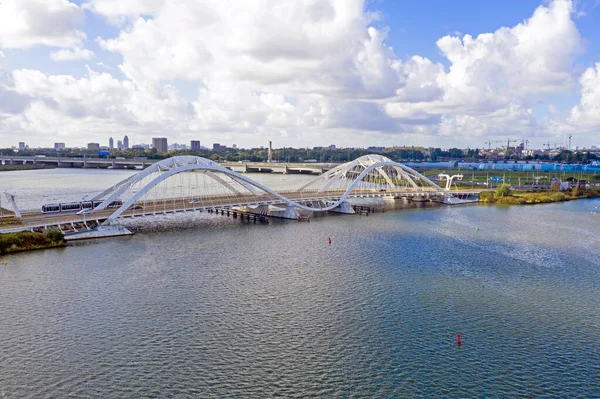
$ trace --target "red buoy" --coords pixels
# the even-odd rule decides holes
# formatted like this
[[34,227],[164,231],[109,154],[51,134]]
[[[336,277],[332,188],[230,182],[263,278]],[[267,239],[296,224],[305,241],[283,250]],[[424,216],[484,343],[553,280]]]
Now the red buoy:
[[330,237],[328,237],[328,242],[330,246],[332,242],[332,241]]
[[457,334],[457,345],[461,345],[461,335],[459,334]]

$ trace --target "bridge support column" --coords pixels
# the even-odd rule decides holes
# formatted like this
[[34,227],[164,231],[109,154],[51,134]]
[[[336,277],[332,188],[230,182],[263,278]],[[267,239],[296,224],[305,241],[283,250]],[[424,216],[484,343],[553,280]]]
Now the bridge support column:
[[283,212],[283,216],[282,217],[290,219],[298,219],[302,216],[301,215],[299,211],[296,207],[292,206],[287,206]]
[[344,201],[337,207],[330,211],[337,213],[351,214],[355,214],[355,212],[352,206],[346,201]]
[[294,206],[290,205],[285,208],[286,209],[278,210],[271,210],[270,215],[274,217],[287,219],[298,220],[302,216],[298,209]]

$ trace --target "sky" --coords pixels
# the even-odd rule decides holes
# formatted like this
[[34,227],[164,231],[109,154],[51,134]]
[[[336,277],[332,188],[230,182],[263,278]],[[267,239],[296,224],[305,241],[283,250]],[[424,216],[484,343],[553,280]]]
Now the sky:
[[116,141],[128,135],[132,144],[151,143],[152,137],[167,137],[170,143],[186,143],[196,139],[209,148],[214,143],[244,147],[266,146],[271,139],[275,148],[337,145],[341,147],[392,146],[420,146],[472,148],[496,147],[509,140],[527,140],[530,148],[566,143],[570,135],[573,147],[600,146],[600,28],[600,0],[515,0],[493,1],[467,0],[294,0],[0,0],[0,148],[15,146],[22,140],[31,147],[52,147],[55,142],[65,142],[67,146],[85,146],[89,141],[107,145],[110,136]]

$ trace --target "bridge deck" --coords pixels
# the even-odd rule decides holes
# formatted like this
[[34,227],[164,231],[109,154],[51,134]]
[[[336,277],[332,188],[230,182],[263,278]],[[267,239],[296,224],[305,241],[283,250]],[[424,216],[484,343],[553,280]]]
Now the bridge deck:
[[[286,205],[287,201],[270,194],[265,193],[264,195],[237,195],[233,196],[193,197],[172,198],[149,201],[136,202],[133,207],[124,211],[121,217],[132,217],[148,215],[204,210],[218,208],[231,208],[245,206],[272,205]],[[100,211],[93,211],[85,215],[74,212],[51,213],[45,214],[39,211],[22,212],[22,223],[19,227],[27,227],[54,226],[61,224],[81,223],[87,221],[96,220],[103,221],[115,212],[116,208],[111,208]],[[438,192],[430,188],[410,189],[379,190],[355,190],[348,198],[367,197],[380,198],[384,197],[399,198],[405,197],[409,198],[416,197],[435,198],[440,196]],[[280,191],[281,195],[291,200],[301,203],[306,203],[318,201],[337,201],[344,193],[343,189],[323,192],[313,191]],[[462,194],[476,193],[471,191],[461,191],[455,193]],[[314,211],[320,211],[316,207]]]

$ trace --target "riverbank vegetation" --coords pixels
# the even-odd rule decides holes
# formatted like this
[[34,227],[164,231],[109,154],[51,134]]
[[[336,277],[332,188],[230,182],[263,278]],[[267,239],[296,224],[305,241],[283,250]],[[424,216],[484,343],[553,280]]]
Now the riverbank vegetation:
[[488,191],[480,193],[479,202],[492,204],[535,204],[560,202],[584,198],[596,198],[600,197],[600,188],[597,187],[585,189],[576,187],[570,190],[562,191],[538,190],[540,191],[516,191],[511,189],[510,185],[506,184],[502,184],[494,191]]
[[62,232],[56,229],[50,229],[43,233],[31,232],[23,232],[0,234],[0,254],[5,254],[24,251],[60,247],[65,246],[65,241]]
[[21,220],[17,218],[11,215],[12,216],[3,216],[5,215],[12,214],[12,212],[0,208],[0,227],[4,228],[13,226],[17,226],[21,224]]

